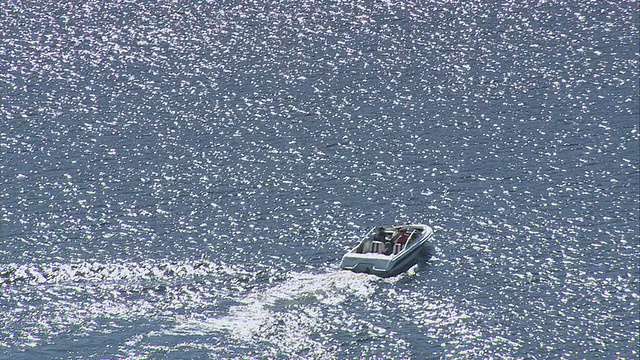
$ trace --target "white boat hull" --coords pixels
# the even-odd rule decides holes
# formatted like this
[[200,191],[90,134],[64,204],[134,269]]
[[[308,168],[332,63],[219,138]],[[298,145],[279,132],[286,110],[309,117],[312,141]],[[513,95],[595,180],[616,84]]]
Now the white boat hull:
[[428,260],[431,254],[433,248],[425,245],[433,235],[433,231],[429,226],[418,224],[402,226],[402,227],[421,232],[415,239],[411,239],[402,250],[394,254],[388,255],[380,253],[362,251],[366,246],[367,236],[362,240],[359,245],[344,255],[340,265],[342,269],[348,270],[360,273],[368,273],[383,277],[388,277],[395,276],[406,271],[413,266],[420,260]]

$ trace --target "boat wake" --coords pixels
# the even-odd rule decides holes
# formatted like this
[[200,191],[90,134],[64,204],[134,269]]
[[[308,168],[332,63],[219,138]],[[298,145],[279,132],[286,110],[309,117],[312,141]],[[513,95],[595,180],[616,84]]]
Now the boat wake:
[[10,264],[0,265],[0,285],[37,284],[62,284],[67,283],[90,282],[106,283],[111,282],[131,282],[158,279],[180,278],[225,273],[233,273],[237,270],[224,264],[215,264],[211,262],[202,260],[203,261],[186,262],[150,261],[145,263],[129,262],[113,262],[109,263],[97,262],[62,263],[36,264]]
[[[319,334],[335,320],[335,315],[328,314],[340,308],[341,304],[350,301],[365,301],[373,295],[377,288],[376,282],[383,281],[377,277],[343,271],[319,274],[301,273],[292,273],[282,282],[270,288],[257,290],[249,293],[236,304],[230,307],[227,315],[221,317],[207,318],[200,316],[185,317],[172,331],[175,335],[196,334],[200,335],[223,332],[239,343],[256,345],[263,344],[272,350],[277,343],[278,354],[286,353],[290,356],[330,357],[331,350],[326,347],[321,338],[310,334]],[[277,355],[268,353],[252,354],[259,356]]]
[[[255,275],[239,267],[199,260],[187,261],[150,260],[143,262],[124,261],[34,264],[19,264],[13,263],[0,265],[0,304],[7,306],[7,310],[0,313],[0,339],[8,339],[0,342],[0,347],[29,348],[44,344],[57,337],[75,333],[109,333],[120,331],[120,324],[136,322],[144,319],[143,323],[158,321],[165,314],[178,311],[193,304],[199,309],[210,304],[210,289],[222,288],[229,278],[250,282]],[[44,299],[39,305],[25,308],[20,305],[35,298]],[[13,335],[18,328],[28,335],[20,336]]]

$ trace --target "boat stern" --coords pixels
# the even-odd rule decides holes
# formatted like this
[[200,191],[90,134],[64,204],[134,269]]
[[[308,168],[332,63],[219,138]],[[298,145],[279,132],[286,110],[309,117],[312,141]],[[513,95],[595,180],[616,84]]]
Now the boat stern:
[[343,256],[340,267],[345,270],[349,270],[354,272],[363,273],[377,274],[385,271],[389,263],[390,257],[385,255],[372,253],[361,254],[359,253],[348,253]]

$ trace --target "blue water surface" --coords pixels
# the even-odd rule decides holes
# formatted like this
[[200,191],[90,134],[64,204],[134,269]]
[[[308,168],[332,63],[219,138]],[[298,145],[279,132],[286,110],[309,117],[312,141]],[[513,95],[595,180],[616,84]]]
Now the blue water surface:
[[[638,79],[638,1],[274,1],[45,1],[4,1],[0,18],[0,359],[249,359],[456,359],[639,358],[639,271],[640,153]],[[373,225],[423,223],[434,227],[435,257],[390,280],[338,270],[340,258]]]

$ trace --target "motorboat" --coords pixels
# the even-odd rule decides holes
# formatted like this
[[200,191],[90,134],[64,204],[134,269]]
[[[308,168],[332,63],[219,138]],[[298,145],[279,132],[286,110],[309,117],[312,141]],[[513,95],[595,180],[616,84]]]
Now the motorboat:
[[340,267],[354,272],[374,274],[381,277],[392,277],[406,271],[420,261],[426,261],[432,256],[434,247],[428,243],[434,233],[430,226],[419,224],[410,224],[398,226],[381,226],[372,228],[362,239],[359,244],[343,256]]

